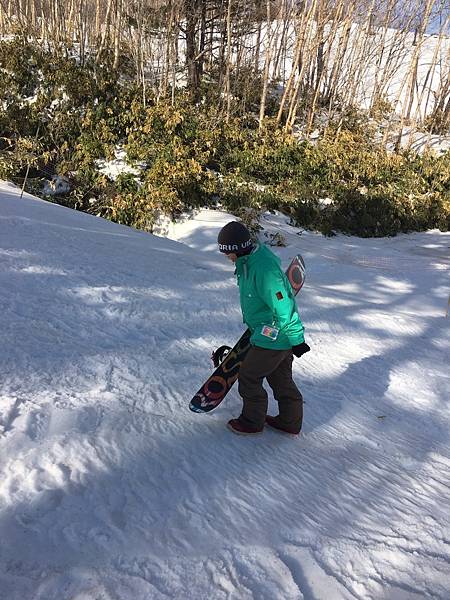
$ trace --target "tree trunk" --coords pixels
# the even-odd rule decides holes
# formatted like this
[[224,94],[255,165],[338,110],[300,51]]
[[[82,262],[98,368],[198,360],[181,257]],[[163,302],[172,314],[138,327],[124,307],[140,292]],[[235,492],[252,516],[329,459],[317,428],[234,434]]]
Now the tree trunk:
[[97,64],[100,61],[108,39],[109,42],[110,33],[110,29],[111,15],[112,5],[114,0],[108,0],[107,6],[104,26],[99,47],[97,52],[96,59]]
[[259,117],[259,129],[262,128],[265,112],[269,80],[270,72],[270,66],[272,59],[272,46],[274,34],[273,35],[272,29],[270,5],[270,0],[267,0],[266,5],[267,32],[266,35],[266,47],[263,80],[263,85],[260,104]]
[[117,0],[116,9],[116,14],[114,36],[114,54],[113,69],[117,71],[119,67],[120,55],[121,34],[122,24],[123,0]]
[[199,2],[202,0],[185,0],[186,34],[186,59],[188,86],[196,99],[199,93],[200,75],[197,57],[198,53],[198,44],[197,40],[199,16]]
[[232,0],[228,0],[227,17],[226,21],[227,25],[227,49],[226,68],[225,85],[226,107],[226,123],[229,123],[231,104],[231,66],[232,62],[231,47],[231,37],[232,33],[231,28],[231,18]]

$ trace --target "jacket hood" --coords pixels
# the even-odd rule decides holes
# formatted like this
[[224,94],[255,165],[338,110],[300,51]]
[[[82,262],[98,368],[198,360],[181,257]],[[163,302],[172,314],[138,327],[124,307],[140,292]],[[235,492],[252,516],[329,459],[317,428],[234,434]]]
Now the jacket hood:
[[237,269],[243,268],[245,275],[248,268],[257,263],[262,262],[268,262],[276,264],[279,268],[281,265],[281,259],[277,256],[266,246],[264,244],[258,243],[255,248],[255,250],[248,255],[237,258],[236,265]]

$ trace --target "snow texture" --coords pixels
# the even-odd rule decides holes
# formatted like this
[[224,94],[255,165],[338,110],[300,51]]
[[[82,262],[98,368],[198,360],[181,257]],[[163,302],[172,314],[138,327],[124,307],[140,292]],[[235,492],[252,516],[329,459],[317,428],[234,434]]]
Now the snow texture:
[[[210,349],[236,340],[243,329],[232,267],[216,250],[217,231],[232,215],[207,210],[172,228],[170,241],[23,195],[11,185],[0,182],[0,600],[147,600],[152,599],[313,600],[449,598],[450,575],[450,406],[450,319],[445,317],[449,298],[450,234],[433,231],[388,239],[328,238],[291,227],[280,214],[264,216],[266,233],[284,232],[288,246],[276,249],[285,264],[299,251],[307,264],[307,281],[297,300],[312,351],[295,363],[295,377],[305,397],[304,433],[298,439],[268,430],[256,438],[235,437],[225,426],[228,419],[239,414],[241,403],[235,388],[216,412],[203,416],[188,411],[189,400],[210,371]],[[270,413],[277,410],[271,397]]]

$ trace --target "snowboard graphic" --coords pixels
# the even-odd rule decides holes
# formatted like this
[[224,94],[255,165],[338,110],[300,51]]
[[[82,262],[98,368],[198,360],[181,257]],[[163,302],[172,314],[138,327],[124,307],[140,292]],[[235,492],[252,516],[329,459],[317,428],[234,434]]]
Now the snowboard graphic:
[[[206,413],[216,408],[222,401],[237,379],[240,367],[250,347],[250,341],[251,333],[248,328],[232,349],[213,373],[202,386],[195,395],[190,402],[189,407],[193,412]],[[294,294],[297,295],[303,285],[305,278],[305,265],[301,255],[296,255],[285,272],[291,284]]]

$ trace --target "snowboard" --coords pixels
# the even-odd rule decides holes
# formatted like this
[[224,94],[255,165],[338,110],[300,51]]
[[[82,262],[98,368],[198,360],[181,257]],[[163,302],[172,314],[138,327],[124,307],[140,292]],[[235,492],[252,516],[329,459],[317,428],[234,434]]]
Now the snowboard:
[[[238,377],[240,367],[246,356],[250,348],[250,341],[251,333],[248,328],[235,345],[211,375],[200,388],[190,402],[189,407],[191,411],[199,413],[206,413],[211,411],[217,407],[223,400]],[[297,295],[303,285],[305,278],[305,265],[301,255],[296,255],[285,272],[293,289],[294,295]]]

